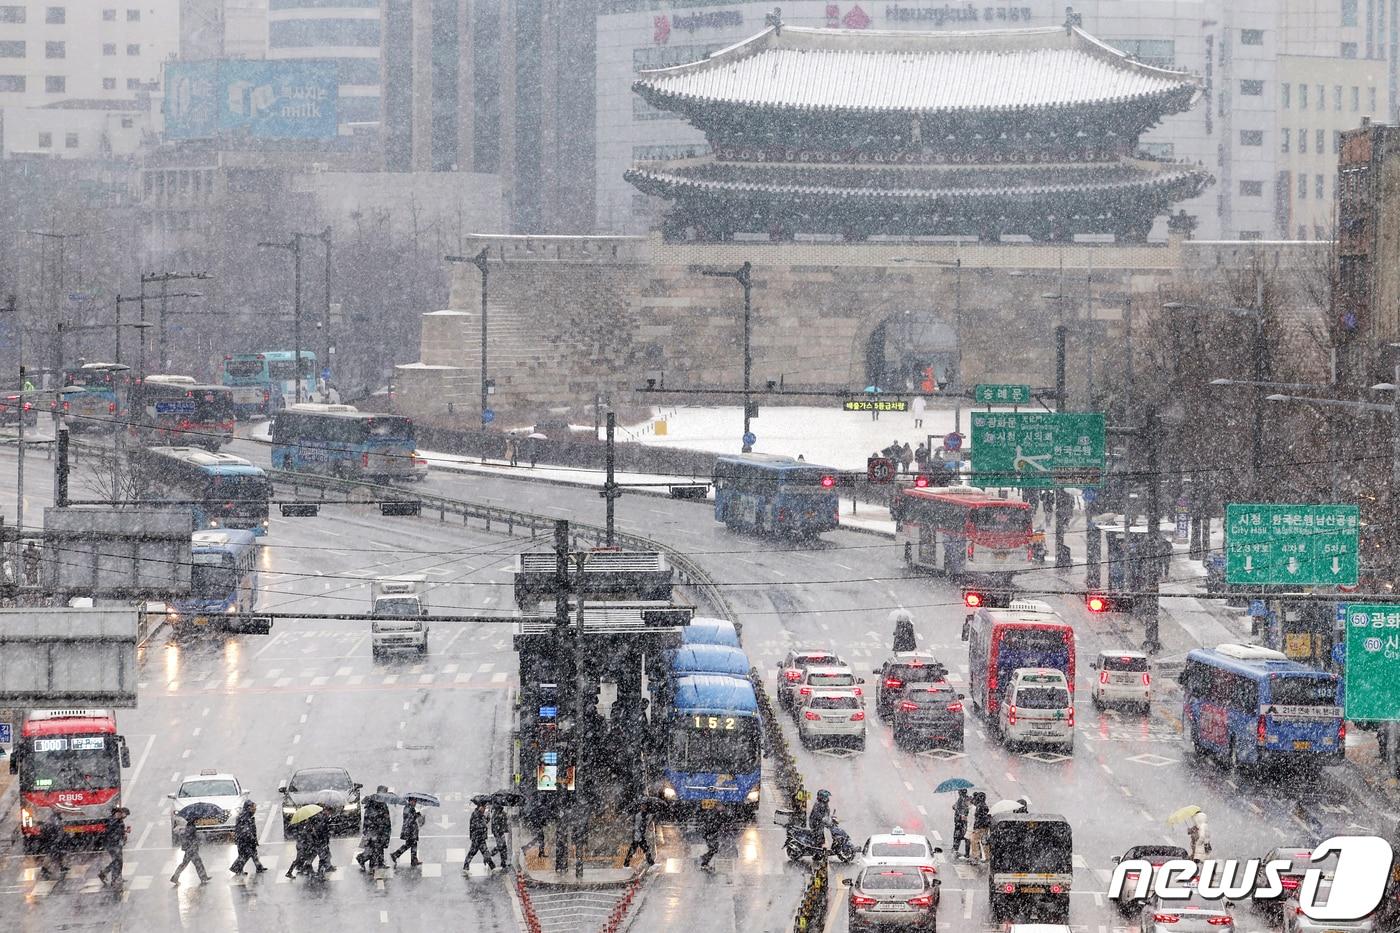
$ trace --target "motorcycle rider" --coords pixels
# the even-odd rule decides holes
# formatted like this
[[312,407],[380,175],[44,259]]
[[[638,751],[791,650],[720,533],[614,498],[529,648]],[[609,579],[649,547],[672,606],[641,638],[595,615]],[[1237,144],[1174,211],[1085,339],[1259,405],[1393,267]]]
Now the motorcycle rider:
[[817,794],[815,801],[809,813],[808,820],[809,830],[813,833],[815,845],[825,845],[825,832],[829,830],[832,836],[831,850],[835,851],[849,844],[849,836],[836,822],[830,804],[831,794],[827,789],[820,789]]

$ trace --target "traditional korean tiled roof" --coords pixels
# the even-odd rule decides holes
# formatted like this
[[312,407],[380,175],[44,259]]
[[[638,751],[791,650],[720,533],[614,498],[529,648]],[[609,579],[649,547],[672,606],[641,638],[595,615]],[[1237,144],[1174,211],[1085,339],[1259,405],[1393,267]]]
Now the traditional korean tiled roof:
[[632,88],[651,104],[661,109],[686,110],[701,105],[828,111],[939,113],[1049,110],[1130,103],[1149,104],[1165,114],[1187,110],[1202,90],[1197,77],[1140,63],[1073,26],[992,31],[923,33],[783,27],[772,27],[703,61],[642,73]]
[[638,164],[626,173],[625,178],[643,192],[669,199],[687,196],[722,196],[741,199],[777,196],[831,200],[863,198],[887,201],[990,199],[1032,200],[1059,195],[1095,195],[1160,192],[1175,200],[1196,196],[1212,180],[1209,174],[1197,166],[1181,163],[1132,162],[1020,166],[966,166],[947,168],[789,165],[778,163],[725,163],[702,159],[683,162]]

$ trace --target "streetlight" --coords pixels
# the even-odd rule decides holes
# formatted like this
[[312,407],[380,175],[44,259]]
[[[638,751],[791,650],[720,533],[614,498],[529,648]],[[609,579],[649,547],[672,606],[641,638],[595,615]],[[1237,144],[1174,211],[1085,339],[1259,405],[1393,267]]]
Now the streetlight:
[[481,273],[481,326],[480,349],[480,423],[483,428],[493,420],[493,415],[489,417],[488,398],[492,384],[488,378],[487,362],[488,316],[488,265],[489,247],[483,247],[476,256],[471,257],[448,255],[444,256],[445,261],[457,263],[468,263],[476,266]]
[[258,243],[258,247],[282,249],[293,253],[294,263],[294,363],[295,403],[302,402],[302,361],[301,338],[301,272],[302,268],[301,251],[302,234],[294,233],[291,240],[285,243],[263,241]]
[[736,271],[702,270],[703,275],[713,277],[725,277],[734,279],[742,286],[744,296],[743,333],[743,375],[744,425],[741,452],[746,453],[752,452],[752,446],[749,442],[752,410],[750,391],[752,360],[750,340],[751,336],[751,276],[752,264],[747,260]]

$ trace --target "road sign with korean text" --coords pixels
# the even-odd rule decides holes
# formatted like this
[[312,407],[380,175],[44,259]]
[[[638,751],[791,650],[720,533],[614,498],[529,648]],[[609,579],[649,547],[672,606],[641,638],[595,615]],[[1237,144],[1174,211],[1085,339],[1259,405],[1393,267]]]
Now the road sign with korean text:
[[849,399],[843,402],[843,410],[849,412],[889,412],[901,413],[909,411],[909,401],[900,399]]
[[1400,720],[1400,604],[1352,604],[1347,607],[1346,629],[1345,702],[1346,718],[1358,721],[1377,721]]
[[978,477],[978,485],[1039,488],[1096,486],[1101,484],[1105,466],[1104,415],[1100,413],[1033,412],[1029,413],[975,412],[971,415],[972,428],[971,445],[973,473]]
[[977,384],[974,390],[974,399],[977,404],[998,405],[1022,405],[1029,404],[1032,400],[1031,386],[1025,385],[998,384]]
[[1359,507],[1354,505],[1258,504],[1228,504],[1226,511],[1226,582],[1234,584],[1285,585],[1353,585],[1357,584]]

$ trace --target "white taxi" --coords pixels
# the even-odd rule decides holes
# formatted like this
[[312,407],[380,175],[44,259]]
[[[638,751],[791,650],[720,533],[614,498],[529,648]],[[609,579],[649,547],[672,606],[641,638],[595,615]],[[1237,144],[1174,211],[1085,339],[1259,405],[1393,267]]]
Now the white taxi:
[[232,834],[237,816],[249,794],[233,774],[207,769],[196,775],[187,775],[181,782],[177,791],[166,796],[173,801],[170,816],[171,844],[178,847],[180,830],[184,821],[178,814],[195,804],[211,805],[227,814],[222,820],[210,814],[195,819],[196,831],[202,835]]
[[859,853],[860,865],[865,868],[879,866],[916,868],[928,878],[937,878],[937,871],[934,855],[943,852],[940,847],[935,847],[925,835],[907,833],[902,827],[895,826],[887,833],[874,834],[867,838]]

